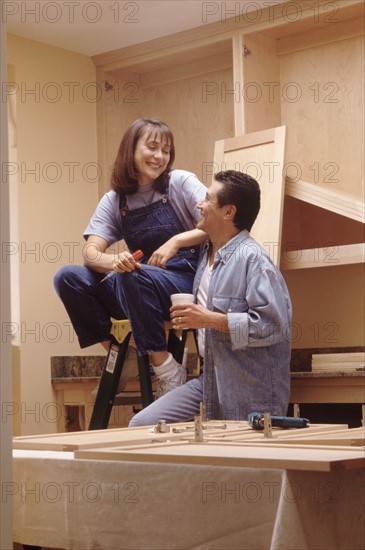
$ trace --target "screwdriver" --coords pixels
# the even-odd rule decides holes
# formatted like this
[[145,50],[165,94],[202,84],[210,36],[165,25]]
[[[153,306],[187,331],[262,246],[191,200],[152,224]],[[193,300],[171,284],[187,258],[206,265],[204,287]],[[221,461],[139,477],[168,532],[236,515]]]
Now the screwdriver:
[[[141,258],[142,258],[144,254],[143,253],[141,250],[136,250],[132,255],[135,261],[137,261]],[[115,269],[112,271],[100,281],[101,283],[113,276],[114,274],[118,272],[119,271]]]

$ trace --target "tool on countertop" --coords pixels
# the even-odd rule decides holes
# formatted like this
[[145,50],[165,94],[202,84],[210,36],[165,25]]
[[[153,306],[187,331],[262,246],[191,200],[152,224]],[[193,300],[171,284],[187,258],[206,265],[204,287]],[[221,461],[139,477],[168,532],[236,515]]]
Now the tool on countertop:
[[[310,426],[310,421],[305,418],[292,417],[278,416],[271,416],[270,418],[272,427],[291,428],[304,428]],[[253,412],[248,415],[248,425],[252,428],[258,430],[263,430],[265,426],[264,417],[264,413],[258,412]]]

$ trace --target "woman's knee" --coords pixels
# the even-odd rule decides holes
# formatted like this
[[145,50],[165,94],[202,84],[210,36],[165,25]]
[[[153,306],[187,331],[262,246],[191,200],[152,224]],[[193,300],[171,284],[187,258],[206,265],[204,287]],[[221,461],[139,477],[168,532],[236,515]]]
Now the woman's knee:
[[61,289],[67,280],[69,276],[70,268],[71,266],[65,266],[60,269],[57,272],[54,277],[54,286],[58,292]]
[[87,268],[83,267],[84,266],[67,265],[58,270],[54,277],[54,286],[58,294],[61,294],[63,289],[73,287],[76,282],[79,281],[83,274]]

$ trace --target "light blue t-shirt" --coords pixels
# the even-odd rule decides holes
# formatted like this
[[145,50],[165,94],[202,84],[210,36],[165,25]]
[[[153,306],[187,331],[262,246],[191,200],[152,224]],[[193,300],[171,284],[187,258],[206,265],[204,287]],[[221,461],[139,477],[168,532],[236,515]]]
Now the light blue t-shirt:
[[[182,170],[174,170],[170,173],[169,186],[169,198],[176,213],[185,230],[190,230],[194,228],[201,216],[197,206],[205,197],[207,189],[199,180],[196,175],[190,172]],[[91,235],[99,236],[108,242],[109,246],[118,241],[122,240],[124,237],[121,224],[121,217],[119,205],[119,194],[112,189],[104,195],[100,201],[83,235],[85,239]],[[153,183],[145,186],[140,186],[139,190],[135,193],[130,195],[126,195],[128,207],[131,210],[148,205],[162,198],[162,193],[153,189]]]

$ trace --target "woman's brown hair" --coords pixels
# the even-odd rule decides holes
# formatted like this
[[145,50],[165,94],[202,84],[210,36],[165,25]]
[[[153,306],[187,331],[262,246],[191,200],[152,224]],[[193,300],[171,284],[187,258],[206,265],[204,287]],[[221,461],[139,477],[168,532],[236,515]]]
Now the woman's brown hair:
[[135,165],[134,156],[136,145],[142,135],[147,131],[147,140],[151,137],[159,139],[170,147],[170,158],[167,166],[164,172],[155,181],[155,189],[162,191],[166,188],[167,180],[175,158],[174,140],[172,132],[166,124],[157,118],[141,118],[134,121],[129,127],[123,136],[121,141],[113,168],[111,179],[111,188],[119,193],[131,194],[137,192],[138,188],[138,172]]

